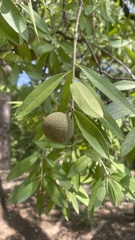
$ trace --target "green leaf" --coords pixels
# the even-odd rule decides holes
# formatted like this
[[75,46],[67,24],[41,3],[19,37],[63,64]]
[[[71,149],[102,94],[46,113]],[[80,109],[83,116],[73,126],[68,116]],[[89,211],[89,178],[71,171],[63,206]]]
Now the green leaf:
[[79,207],[76,197],[74,193],[68,192],[68,197],[71,201],[74,209],[77,213],[78,215],[79,213]]
[[82,203],[87,206],[88,206],[89,202],[89,197],[85,189],[81,186],[80,186],[79,190],[76,194],[76,198]]
[[71,98],[70,87],[71,82],[72,78],[71,71],[67,76],[67,78],[66,78],[62,93],[62,99],[60,104],[58,108],[58,111],[60,111],[64,112],[67,107],[68,104]]
[[12,168],[12,169],[8,175],[6,180],[9,181],[10,181],[20,176],[25,172],[29,170],[33,164],[37,161],[38,157],[37,155],[32,155],[22,160],[16,164],[14,168]]
[[121,148],[121,152],[122,156],[124,156],[128,154],[128,153],[132,151],[135,146],[135,127],[133,127],[129,133],[128,133],[123,142]]
[[109,179],[108,186],[108,191],[110,199],[113,205],[115,206],[116,204],[120,205],[123,199],[123,196],[122,187],[119,183],[112,179]]
[[125,109],[134,113],[134,110],[131,105],[121,92],[107,79],[106,79],[103,77],[98,75],[96,72],[89,68],[82,66],[78,66],[85,74],[92,83],[102,92],[107,96],[113,101],[117,103],[120,106]]
[[88,165],[91,161],[91,159],[85,155],[82,156],[75,161],[77,162],[73,162],[69,171],[68,176],[69,178],[81,173],[88,167]]
[[115,180],[116,181],[124,188],[127,190],[125,191],[128,191],[135,192],[135,179],[131,177],[131,176],[121,172],[117,172],[119,173],[114,173],[111,175]]
[[17,64],[14,64],[13,68],[12,69],[12,73],[11,71],[10,78],[9,76],[11,86],[16,86],[19,76],[19,68]]
[[27,41],[28,39],[28,35],[27,26],[25,21],[22,17],[19,11],[16,7],[11,0],[5,1],[3,0],[1,4],[1,9],[0,9],[2,17],[3,17],[8,24],[9,25],[10,25],[15,32],[19,33],[19,35]]
[[80,185],[80,178],[79,174],[77,174],[71,178],[71,182],[73,186],[73,188],[77,193],[79,191]]
[[48,163],[51,168],[54,178],[56,178],[60,183],[60,184],[64,189],[69,190],[71,187],[72,189],[72,185],[68,178],[67,177],[66,173],[64,171],[61,166],[58,166],[56,162],[55,162],[50,159],[49,160],[47,155],[47,159],[46,159]]
[[19,38],[19,36],[10,26],[6,21],[0,13],[0,33],[5,36],[8,40],[16,44],[19,44],[21,42]]
[[62,193],[58,185],[53,180],[46,177],[44,181],[44,186],[46,190],[46,191],[50,198],[57,206],[62,207],[67,207],[67,201],[65,195],[63,194]]
[[23,202],[28,199],[28,198],[34,194],[37,189],[39,185],[40,181],[39,179],[35,179],[34,181],[29,180],[31,179],[26,179],[23,183],[16,187],[15,188],[11,193],[10,198],[9,196],[8,203],[10,204],[15,203],[17,204]]
[[133,81],[125,80],[121,80],[123,81],[118,81],[113,84],[113,85],[121,91],[123,91],[133,89],[135,88],[135,82]]
[[44,194],[43,193],[39,193],[37,197],[36,207],[37,209],[38,214],[41,215],[42,212],[44,207]]
[[91,91],[85,85],[80,82],[75,82],[71,84],[71,90],[72,96],[75,101],[81,109],[84,112],[88,115],[97,118],[102,118],[103,116],[103,112],[101,107],[97,100]]
[[103,203],[103,202],[106,196],[106,191],[105,180],[103,181],[102,182],[99,188],[98,189],[96,196],[94,207],[94,211],[95,211],[104,204]]
[[[99,120],[107,129],[111,131],[113,135],[117,136],[118,138],[123,139],[122,131],[121,130],[110,114],[106,111],[105,107],[100,97],[98,97],[100,96],[96,94],[95,96],[101,107],[102,108],[104,117],[103,118],[99,118]],[[90,85],[91,84],[87,84],[87,86],[91,91],[93,94],[94,90]]]
[[45,210],[45,214],[46,214],[50,213],[53,208],[55,207],[55,203],[49,199],[48,203]]
[[101,177],[95,184],[92,189],[91,195],[88,207],[88,213],[91,217],[93,215],[94,211],[94,207],[96,200],[97,193],[99,188],[100,188],[102,180],[101,182]]
[[34,13],[31,0],[29,0],[28,5],[30,16],[31,20],[33,24],[36,35],[38,36],[38,34],[35,20]]
[[[107,112],[116,120],[122,118],[131,114],[131,111],[126,109],[124,109],[116,104],[117,103],[111,102],[113,103],[108,104],[106,108]],[[135,98],[133,97],[129,97],[128,100],[132,106],[133,107],[135,108]]]
[[131,61],[135,62],[135,54],[130,48],[126,47],[124,47],[124,50],[129,58],[130,58]]
[[19,109],[18,109],[16,113],[17,117],[23,117],[30,113],[32,111],[42,103],[54,90],[66,74],[58,74],[48,79],[35,88],[26,98],[23,102]]
[[79,128],[85,138],[89,143],[97,152],[103,156],[103,157],[108,158],[108,146],[106,141],[100,129],[99,125],[97,125],[94,121],[89,119],[82,114],[82,113],[76,111],[74,112],[76,121]]
[[110,40],[110,41],[109,45],[115,48],[122,48],[122,47],[127,45],[130,43],[128,42],[130,41],[126,40],[120,39],[122,40]]
[[109,181],[108,184],[108,194],[111,202],[114,207],[116,205],[116,201],[115,192],[113,185],[111,181]]
[[50,52],[54,49],[54,46],[53,45],[48,43],[44,44],[39,43],[41,44],[35,49],[34,49],[36,53],[37,54],[41,55],[45,53]]
[[[49,32],[48,29],[47,25],[44,20],[37,12],[33,10],[35,22],[37,27],[38,28],[45,33],[48,33]],[[31,15],[29,9],[26,5],[22,4],[19,4],[19,5],[22,9],[27,15],[30,20],[31,20]]]

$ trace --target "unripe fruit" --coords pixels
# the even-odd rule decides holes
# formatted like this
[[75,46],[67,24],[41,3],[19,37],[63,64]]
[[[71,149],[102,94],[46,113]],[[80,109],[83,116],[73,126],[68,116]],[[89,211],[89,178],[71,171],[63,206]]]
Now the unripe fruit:
[[61,143],[66,142],[72,137],[74,130],[74,126],[73,122],[69,116],[61,112],[55,112],[53,113],[52,113],[46,117],[43,123],[43,132],[46,137],[50,140]]

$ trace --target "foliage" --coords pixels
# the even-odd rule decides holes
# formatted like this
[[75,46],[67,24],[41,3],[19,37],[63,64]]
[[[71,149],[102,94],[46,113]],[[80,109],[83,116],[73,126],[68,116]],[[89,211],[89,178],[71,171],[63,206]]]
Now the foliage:
[[[70,217],[70,203],[78,214],[79,212],[79,202],[83,203],[87,208],[88,215],[91,216],[103,204],[106,194],[114,206],[121,204],[124,198],[135,201],[135,180],[131,175],[129,168],[134,160],[135,145],[134,132],[134,116],[135,112],[134,101],[135,77],[133,73],[135,68],[134,39],[134,13],[126,15],[118,1],[107,0],[95,1],[80,0],[46,1],[7,1],[2,0],[0,4],[0,21],[1,27],[0,58],[13,68],[8,79],[1,66],[0,71],[4,85],[12,92],[19,91],[19,96],[14,107],[17,108],[14,117],[13,124],[16,120],[18,126],[26,130],[21,132],[28,145],[32,140],[36,147],[26,156],[13,168],[7,177],[8,182],[20,176],[25,172],[29,173],[25,180],[13,190],[9,198],[9,203],[19,203],[24,201],[34,194],[37,200],[36,206],[39,214],[43,212],[48,213],[56,206],[60,207],[66,219]],[[68,143],[60,144],[50,141],[43,135],[42,124],[44,116],[56,111],[60,111],[72,115],[75,127],[74,135]],[[18,88],[17,83],[18,76],[24,70],[31,79],[30,86]],[[44,210],[44,196],[49,196]],[[19,142],[23,137],[18,134]],[[91,191],[86,191],[86,184]],[[31,133],[28,141],[29,129]],[[78,44],[76,52],[76,39]],[[78,20],[79,25],[77,30]],[[81,10],[82,1],[83,5]]]

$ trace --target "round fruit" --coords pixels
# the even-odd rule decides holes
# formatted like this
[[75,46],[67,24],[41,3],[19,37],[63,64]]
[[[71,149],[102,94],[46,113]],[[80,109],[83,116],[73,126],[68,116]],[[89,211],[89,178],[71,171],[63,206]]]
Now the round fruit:
[[74,126],[73,122],[69,116],[61,112],[56,112],[52,113],[46,117],[43,123],[43,132],[48,139],[56,142],[63,143],[61,142],[66,142],[72,137],[74,130]]

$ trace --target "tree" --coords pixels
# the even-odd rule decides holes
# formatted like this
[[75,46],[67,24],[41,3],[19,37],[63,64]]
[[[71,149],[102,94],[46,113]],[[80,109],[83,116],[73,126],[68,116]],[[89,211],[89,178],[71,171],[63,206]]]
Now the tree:
[[[16,102],[15,120],[30,125],[35,135],[33,141],[37,147],[33,153],[16,164],[7,177],[8,182],[20,176],[25,172],[29,172],[27,178],[13,190],[9,198],[9,203],[19,203],[25,201],[32,195],[36,195],[36,205],[39,215],[43,212],[48,213],[56,206],[61,208],[65,218],[69,218],[71,204],[77,213],[79,213],[79,201],[87,207],[88,216],[92,216],[95,210],[103,204],[106,194],[113,205],[121,204],[124,198],[134,202],[135,181],[130,172],[130,166],[133,162],[135,149],[134,132],[134,89],[135,85],[134,66],[135,55],[134,50],[134,37],[133,33],[134,25],[134,13],[126,15],[124,6],[131,7],[122,1],[89,1],[85,0],[41,1],[10,1],[1,1],[0,22],[1,26],[1,57],[12,69],[8,80],[2,68],[0,69],[3,77],[3,83],[12,91],[17,90],[20,95]],[[65,112],[74,121],[74,136],[66,143],[51,142],[43,134],[43,118],[54,112]],[[17,86],[18,74],[24,70],[31,79],[30,85],[27,92]],[[90,187],[91,195],[85,189],[86,183]],[[44,211],[44,200],[47,204]],[[28,127],[26,132],[30,133]],[[134,4],[131,9],[134,11]]]

